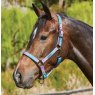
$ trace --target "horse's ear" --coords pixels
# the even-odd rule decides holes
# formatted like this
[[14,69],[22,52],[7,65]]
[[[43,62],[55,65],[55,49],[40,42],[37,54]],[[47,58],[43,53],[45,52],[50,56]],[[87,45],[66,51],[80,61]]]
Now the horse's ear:
[[32,5],[33,9],[38,17],[41,15],[41,11],[33,4]]
[[45,13],[48,17],[50,19],[52,19],[51,13],[49,9],[45,3],[41,2],[41,3],[43,7],[43,9]]

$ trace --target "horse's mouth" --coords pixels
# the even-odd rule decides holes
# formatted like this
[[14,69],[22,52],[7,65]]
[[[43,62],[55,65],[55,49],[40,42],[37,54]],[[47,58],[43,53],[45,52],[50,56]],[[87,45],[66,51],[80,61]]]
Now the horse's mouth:
[[24,83],[16,83],[16,86],[20,88],[27,89],[32,88],[33,87],[33,83],[32,80],[30,80]]
[[33,80],[31,77],[27,80],[28,81],[21,83],[23,82],[19,83],[18,83],[15,81],[16,86],[20,88],[27,89],[29,89],[33,87],[35,81],[38,77],[40,75],[36,75]]
[[28,85],[16,84],[17,87],[25,89],[29,89],[33,87],[33,85]]

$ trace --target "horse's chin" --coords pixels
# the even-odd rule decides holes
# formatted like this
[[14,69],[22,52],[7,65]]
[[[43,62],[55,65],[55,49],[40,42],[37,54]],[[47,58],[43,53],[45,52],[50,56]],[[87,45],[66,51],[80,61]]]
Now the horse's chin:
[[33,87],[33,84],[29,83],[31,84],[16,84],[17,87],[25,89],[29,89]]
[[33,77],[28,77],[27,75],[27,78],[23,79],[20,81],[19,82],[14,79],[15,83],[17,87],[25,89],[29,89],[33,87],[36,79],[38,78],[39,74],[38,74]]
[[30,77],[30,79],[20,83],[15,82],[16,86],[20,88],[27,89],[29,89],[33,87],[34,81],[34,79],[33,81]]
[[33,87],[33,85],[29,86],[16,84],[17,87],[25,89],[29,89]]

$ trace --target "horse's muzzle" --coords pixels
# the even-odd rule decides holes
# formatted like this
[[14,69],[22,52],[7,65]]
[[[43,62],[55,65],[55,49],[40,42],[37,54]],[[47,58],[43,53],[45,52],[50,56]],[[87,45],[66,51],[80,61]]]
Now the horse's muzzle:
[[32,77],[27,79],[28,80],[23,81],[23,78],[21,74],[22,73],[16,72],[13,73],[13,78],[17,87],[21,88],[25,88],[23,89],[27,88],[27,89],[32,87],[33,86],[32,83],[33,78]]

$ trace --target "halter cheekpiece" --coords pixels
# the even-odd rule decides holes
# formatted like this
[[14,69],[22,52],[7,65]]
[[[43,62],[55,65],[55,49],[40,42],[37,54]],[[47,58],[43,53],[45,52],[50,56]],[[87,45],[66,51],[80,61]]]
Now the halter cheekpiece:
[[[40,68],[40,69],[42,73],[43,79],[47,78],[52,71],[53,69],[48,73],[45,72],[44,65],[46,61],[50,58],[59,50],[60,52],[60,47],[62,46],[63,36],[62,23],[62,19],[58,13],[57,15],[59,26],[58,25],[59,30],[59,34],[56,47],[44,58],[41,60],[38,59],[38,58],[26,51],[22,54],[26,56],[29,58],[36,63],[37,63]],[[60,55],[57,59],[56,65],[60,64],[62,60],[62,58]],[[39,63],[41,63],[41,66],[39,66]]]

